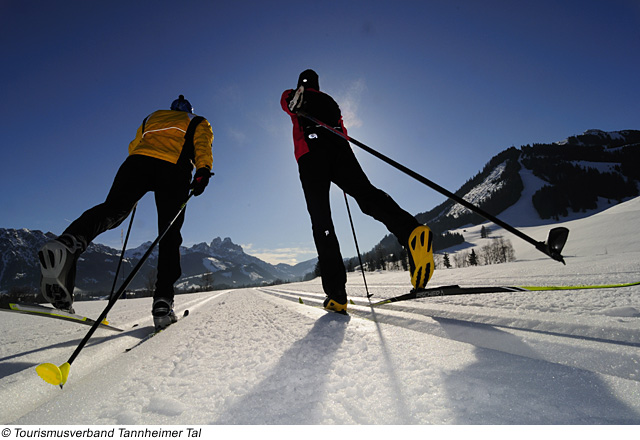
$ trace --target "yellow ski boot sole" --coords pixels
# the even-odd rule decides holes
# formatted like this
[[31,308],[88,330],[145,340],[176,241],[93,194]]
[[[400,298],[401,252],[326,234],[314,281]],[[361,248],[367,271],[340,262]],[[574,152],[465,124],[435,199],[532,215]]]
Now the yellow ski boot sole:
[[325,309],[331,311],[347,315],[347,305],[348,303],[341,304],[332,299],[329,299],[324,306]]
[[423,289],[431,278],[435,268],[433,253],[433,234],[429,227],[422,225],[415,228],[409,238],[409,245],[411,256],[413,262],[411,276],[411,281],[414,288]]

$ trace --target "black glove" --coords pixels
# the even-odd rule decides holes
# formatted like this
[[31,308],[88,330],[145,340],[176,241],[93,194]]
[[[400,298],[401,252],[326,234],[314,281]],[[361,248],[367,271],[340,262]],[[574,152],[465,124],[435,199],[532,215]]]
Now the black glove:
[[193,190],[192,193],[194,196],[198,196],[203,193],[207,185],[208,185],[211,174],[212,174],[208,168],[203,167],[198,169],[195,174],[190,187]]

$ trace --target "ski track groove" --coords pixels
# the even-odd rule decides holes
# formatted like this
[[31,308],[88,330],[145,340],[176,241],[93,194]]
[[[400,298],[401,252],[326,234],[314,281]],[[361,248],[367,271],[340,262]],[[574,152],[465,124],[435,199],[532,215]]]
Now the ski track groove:
[[[66,361],[90,327],[79,325],[77,330],[73,330],[73,334],[77,334],[77,338],[54,343],[46,347],[41,347],[11,356],[0,357],[0,360],[7,361],[17,359],[21,361],[19,366],[9,370],[8,375],[4,376],[0,389],[2,395],[15,397],[6,400],[5,405],[12,406],[12,411],[27,412],[46,405],[51,400],[59,396],[60,391],[59,387],[50,387],[35,397],[28,393],[25,399],[21,391],[22,387],[38,387],[42,382],[35,372],[34,367],[45,360],[58,365]],[[148,326],[150,333],[154,329],[149,307],[149,316],[141,320],[139,318],[131,319],[118,323],[125,331],[118,333],[104,329],[98,329],[99,334],[93,336],[72,366],[72,379],[63,388],[70,389],[91,379],[104,365],[115,361],[121,356],[131,356],[140,347],[147,345],[147,341],[140,345],[135,345],[148,334],[143,331]],[[197,310],[227,292],[222,292],[203,298],[177,297],[188,299],[176,308],[177,314],[182,314],[185,309]],[[45,336],[38,332],[31,338],[35,342],[41,341]],[[62,328],[70,324],[61,321],[48,323]],[[158,385],[154,383],[148,383],[148,387],[151,391]],[[135,346],[135,350],[125,351]],[[87,421],[89,425],[95,421]],[[158,335],[148,341],[158,338]],[[62,333],[68,337],[69,333]],[[0,423],[4,423],[1,416]],[[29,315],[23,315],[28,319]]]
[[[541,320],[524,319],[485,311],[481,314],[459,310],[466,308],[457,306],[451,310],[445,310],[429,305],[427,300],[423,299],[372,307],[362,298],[351,298],[356,305],[349,304],[349,315],[385,324],[420,332],[514,355],[522,356],[625,379],[640,381],[640,350],[630,359],[628,351],[640,348],[640,341],[636,332],[612,326],[605,328],[597,323],[591,324],[581,322],[574,324],[571,333],[555,331],[553,317],[541,312]],[[299,306],[321,306],[325,294],[277,288],[257,288],[261,292],[297,303],[302,299],[304,303]],[[600,361],[602,355],[588,356],[595,353],[607,353],[608,361],[604,363]],[[410,305],[412,301],[419,302],[414,306]],[[581,348],[575,349],[576,341]]]

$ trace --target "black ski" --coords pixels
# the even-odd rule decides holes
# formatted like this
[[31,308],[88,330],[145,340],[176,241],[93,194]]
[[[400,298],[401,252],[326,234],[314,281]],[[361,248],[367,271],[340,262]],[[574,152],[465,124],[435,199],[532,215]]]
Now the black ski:
[[[139,346],[153,337],[158,334],[175,324],[176,323],[174,323],[169,326],[163,329],[155,331],[155,330],[151,333],[143,338],[139,341],[133,346],[125,350],[125,352],[128,352]],[[182,316],[177,319],[180,320],[188,316],[189,314],[189,310],[185,310]]]
[[442,286],[423,289],[412,289],[409,293],[383,300],[371,305],[376,306],[407,300],[443,296],[476,294],[510,292],[543,291],[577,290],[619,288],[640,285],[640,282],[599,285],[550,286],[490,286],[468,287],[462,287],[458,285]]
[[[57,309],[40,305],[33,304],[13,303],[0,303],[0,311],[11,312],[56,319],[92,326],[95,324],[95,320],[79,315],[67,312]],[[99,324],[99,327],[113,331],[122,332],[123,330],[110,325],[105,320]]]

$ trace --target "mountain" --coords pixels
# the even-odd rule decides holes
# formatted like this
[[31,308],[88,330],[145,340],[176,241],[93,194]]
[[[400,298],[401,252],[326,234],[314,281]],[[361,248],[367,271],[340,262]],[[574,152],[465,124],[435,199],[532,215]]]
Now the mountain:
[[[528,207],[529,218],[524,224],[512,224],[516,227],[537,224],[541,221],[557,221],[596,212],[607,206],[638,196],[638,184],[640,180],[640,130],[628,130],[606,132],[599,130],[588,130],[584,133],[550,144],[537,144],[508,148],[492,158],[479,173],[470,179],[454,193],[498,218],[509,208],[519,202]],[[416,215],[417,220],[429,226],[437,234],[433,244],[436,251],[460,245],[466,240],[460,230],[466,226],[477,225],[487,220],[449,199],[430,210]],[[397,259],[403,250],[393,235],[386,235],[374,249],[364,254],[364,260],[369,267],[378,268],[379,264],[370,263],[384,255],[389,260]],[[351,259],[352,266],[357,266],[355,259]],[[516,216],[521,223],[523,216]]]
[[265,262],[256,257],[246,254],[240,246],[232,242],[230,238],[216,238],[210,244],[200,243],[188,249],[182,248],[183,277],[178,281],[178,288],[186,290],[192,285],[201,284],[202,274],[210,273],[213,277],[213,285],[236,287],[246,285],[253,285],[300,279],[314,267],[309,268],[309,263],[303,263],[293,266],[286,264],[273,265]]
[[[572,213],[598,209],[598,198],[619,202],[638,195],[638,182],[640,178],[640,131],[632,130],[605,132],[598,130],[588,130],[584,134],[551,144],[536,144],[510,148],[493,157],[485,166],[483,170],[463,185],[455,194],[496,216],[518,201],[524,192],[523,174],[530,173],[537,177],[539,188],[533,190],[532,201],[539,218],[561,220]],[[438,232],[459,228],[466,224],[477,224],[485,220],[453,201],[448,200],[431,210],[417,215],[418,220],[429,225]]]
[[[272,265],[245,253],[240,245],[234,244],[230,238],[215,238],[210,244],[204,243],[197,244],[189,248],[181,247],[183,276],[177,283],[178,289],[186,291],[203,287],[223,288],[267,284],[279,281],[292,281],[302,279],[305,274],[313,270],[315,261],[313,260],[293,266],[285,264]],[[54,234],[24,229],[0,229],[0,291],[31,291],[38,288],[40,271],[36,253],[46,241],[56,238]],[[91,243],[78,262],[77,288],[76,295],[81,297],[83,292],[110,292],[120,256],[120,251],[101,244]],[[131,289],[151,289],[155,278],[155,269],[157,262],[157,249],[155,249],[130,285]],[[120,274],[121,279],[118,284],[129,274],[147,250],[152,242],[147,242],[136,248],[126,251]],[[210,274],[204,278],[202,274]]]
[[0,229],[0,291],[7,290],[14,287],[25,287],[32,288],[38,285],[39,281],[40,266],[37,260],[36,252],[45,242],[55,238],[55,235],[38,231],[30,231],[26,229],[17,230],[13,229]]

